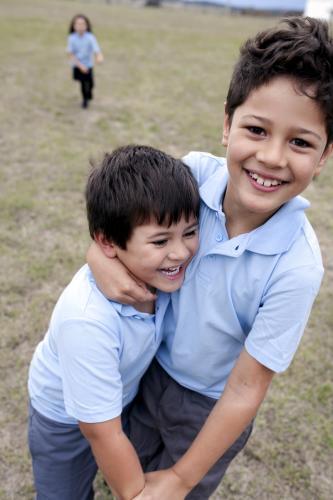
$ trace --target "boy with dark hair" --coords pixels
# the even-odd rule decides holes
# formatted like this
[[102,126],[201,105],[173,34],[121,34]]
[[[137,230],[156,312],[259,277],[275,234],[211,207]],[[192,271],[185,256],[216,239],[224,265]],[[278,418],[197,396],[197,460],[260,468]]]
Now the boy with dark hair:
[[[172,306],[164,320],[164,339],[153,363],[144,378],[139,396],[131,414],[130,436],[145,470],[168,469],[147,474],[145,488],[138,498],[179,499],[203,500],[208,498],[217,486],[231,460],[244,445],[251,431],[251,424],[264,398],[274,374],[285,370],[291,362],[301,338],[322,278],[323,270],[319,246],[314,232],[304,212],[310,204],[299,195],[320,172],[332,151],[333,125],[333,43],[326,23],[310,18],[289,18],[277,27],[260,33],[245,43],[232,77],[225,108],[223,143],[227,149],[226,159],[199,152],[191,153],[184,159],[198,180],[202,200],[200,218],[200,248],[188,271],[185,283],[180,291],[172,295]],[[107,296],[122,297],[122,290],[131,288],[136,301],[145,295],[129,278],[119,264],[103,259],[92,249],[93,270]],[[110,287],[110,277],[115,276],[125,284],[116,291]]]
[[[129,306],[110,301],[100,292],[87,265],[81,268],[61,295],[53,312],[47,334],[37,347],[30,366],[29,377],[30,412],[29,423],[29,445],[32,459],[37,499],[78,500],[90,499],[94,496],[92,484],[97,471],[97,464],[118,499],[131,499],[144,488],[144,475],[134,448],[122,430],[122,423],[126,428],[126,412],[138,389],[140,379],[152,360],[161,341],[161,323],[169,302],[170,293],[159,293],[157,301],[151,300]],[[104,156],[102,163],[91,171],[86,188],[86,202],[90,233],[105,256],[118,258],[133,274],[155,290],[171,292],[181,286],[186,268],[196,250],[198,242],[197,221],[199,206],[199,195],[196,183],[187,166],[162,152],[146,146],[126,146]]]

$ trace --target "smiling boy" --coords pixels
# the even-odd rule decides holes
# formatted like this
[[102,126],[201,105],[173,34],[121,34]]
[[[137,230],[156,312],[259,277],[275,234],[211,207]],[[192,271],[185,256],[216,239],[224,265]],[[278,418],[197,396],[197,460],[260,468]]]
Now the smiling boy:
[[[128,306],[108,300],[99,290],[87,265],[81,268],[61,295],[53,312],[48,331],[37,347],[29,371],[30,416],[29,421],[29,441],[37,498],[52,500],[86,500],[94,497],[92,485],[98,466],[117,497],[124,500],[130,499],[144,488],[144,476],[136,453],[122,429],[126,424],[127,409],[137,391],[140,379],[154,356],[161,340],[161,323],[169,302],[169,293],[159,293],[157,301],[151,300]],[[182,286],[185,271],[198,246],[197,221],[199,206],[199,195],[195,181],[186,165],[162,152],[146,146],[126,146],[104,156],[102,163],[93,169],[89,177],[86,189],[87,212],[90,232],[104,255],[117,258],[150,289],[171,292]]]
[[[223,140],[227,150],[226,159],[199,152],[190,153],[184,160],[191,168],[199,184],[202,203],[200,211],[200,249],[188,270],[185,282],[180,291],[172,295],[172,305],[164,320],[164,339],[153,363],[144,377],[140,393],[131,413],[129,434],[146,472],[159,470],[146,475],[146,488],[137,498],[206,500],[219,483],[231,461],[245,444],[250,434],[253,421],[274,375],[288,368],[299,344],[323,275],[321,255],[315,234],[304,212],[310,204],[299,195],[320,172],[332,151],[333,129],[333,43],[325,23],[311,18],[290,18],[277,27],[260,33],[245,43],[233,73],[226,101]],[[129,288],[129,278],[121,267],[98,257],[92,269],[108,296],[122,297],[122,289]],[[120,291],[110,290],[110,277],[116,274],[124,283]],[[132,284],[132,298],[144,297],[142,290]]]
[[297,82],[292,77],[278,76],[268,84],[264,84],[251,93],[244,103],[237,107],[233,113],[228,112],[229,105],[226,106],[226,115],[224,124],[223,143],[227,148],[227,161],[229,177],[224,199],[224,210],[229,238],[242,232],[248,232],[262,225],[281,207],[294,197],[304,191],[313,178],[319,174],[332,148],[327,146],[327,137],[325,124],[322,118],[322,112],[312,94],[310,87],[308,96],[301,94],[297,88]]

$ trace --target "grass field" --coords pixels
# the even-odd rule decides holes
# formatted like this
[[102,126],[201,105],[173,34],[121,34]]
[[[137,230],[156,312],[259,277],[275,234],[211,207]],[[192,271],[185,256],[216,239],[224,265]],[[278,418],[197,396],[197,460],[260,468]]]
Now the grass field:
[[[242,39],[274,23],[276,19],[260,17],[224,16],[220,11],[169,7],[153,9],[122,5],[108,5],[103,1],[27,0],[0,0],[1,107],[0,232],[1,292],[0,330],[0,360],[1,370],[0,393],[0,499],[33,499],[32,477],[26,443],[27,399],[26,382],[28,365],[34,349],[46,329],[52,308],[62,289],[85,259],[85,252],[89,241],[82,194],[91,158],[122,144],[131,142],[148,143],[179,156],[192,149],[221,153],[220,141],[223,104],[230,72]],[[257,419],[256,430],[245,452],[235,460],[214,499],[325,500],[332,498],[333,484],[333,372],[332,368],[333,326],[333,255],[333,175],[331,162],[317,182],[310,186],[306,194],[313,204],[309,214],[321,242],[326,271],[324,282],[301,346],[291,367],[286,373],[277,377]],[[91,18],[106,59],[104,65],[97,68],[95,100],[89,110],[81,110],[78,88],[71,79],[65,51],[68,24],[72,15],[82,10]],[[98,498],[109,498],[100,481],[97,486]]]

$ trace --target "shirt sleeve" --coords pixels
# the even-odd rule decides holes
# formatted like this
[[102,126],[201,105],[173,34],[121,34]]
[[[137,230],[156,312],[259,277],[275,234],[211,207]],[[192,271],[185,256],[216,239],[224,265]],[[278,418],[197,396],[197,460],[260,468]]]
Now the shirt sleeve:
[[299,344],[309,317],[313,303],[319,290],[323,274],[323,268],[319,266],[306,266],[287,271],[273,280],[266,289],[259,310],[252,328],[245,342],[245,347],[249,354],[265,366],[276,372],[281,372],[287,369],[291,362]]
[[105,421],[120,415],[122,410],[122,384],[119,370],[120,354],[121,347],[119,337],[116,332],[114,334],[104,325],[95,321],[79,320],[68,320],[62,324],[58,333],[57,347],[63,385],[64,401],[66,410],[69,415],[84,422],[93,423]]
[[100,53],[101,51],[98,43],[96,38],[92,33],[91,35],[91,39],[93,51],[95,53]]
[[67,41],[67,47],[66,52],[69,53],[74,53],[74,48],[73,39],[71,35],[69,35]]

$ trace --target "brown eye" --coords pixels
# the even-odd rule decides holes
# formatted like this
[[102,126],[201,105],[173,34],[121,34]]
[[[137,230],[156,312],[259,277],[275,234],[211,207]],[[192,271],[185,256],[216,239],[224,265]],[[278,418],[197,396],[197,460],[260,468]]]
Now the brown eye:
[[185,234],[184,236],[189,238],[194,237],[197,233],[197,229],[194,229],[186,233]]
[[168,240],[165,239],[161,240],[157,240],[152,242],[152,244],[158,247],[162,247],[162,246],[166,245],[167,241]]
[[256,135],[264,135],[265,132],[263,128],[256,126],[250,126],[246,128],[252,133]]
[[296,138],[292,140],[292,143],[298,147],[305,148],[310,147],[310,144],[306,141],[302,139],[298,138]]

